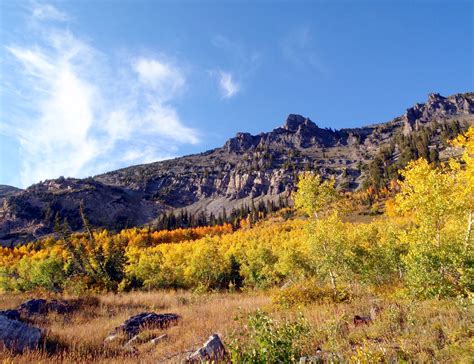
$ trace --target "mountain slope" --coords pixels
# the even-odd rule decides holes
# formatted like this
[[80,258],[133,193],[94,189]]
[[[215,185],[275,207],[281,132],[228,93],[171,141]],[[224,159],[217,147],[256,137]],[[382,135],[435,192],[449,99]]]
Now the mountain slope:
[[430,133],[425,136],[424,149],[434,149],[441,159],[446,152],[442,134],[452,129],[459,131],[474,123],[474,92],[443,97],[438,94],[430,94],[426,103],[416,105],[408,109],[405,114],[388,122],[360,128],[334,130],[320,128],[309,119],[298,115],[289,115],[283,126],[255,136],[247,133],[240,133],[226,142],[224,146],[206,152],[165,161],[129,167],[87,179],[59,179],[42,182],[5,199],[0,212],[0,241],[4,244],[32,239],[52,232],[56,215],[67,218],[73,230],[80,229],[79,203],[83,199],[86,214],[92,225],[115,229],[149,223],[155,219],[164,211],[186,207],[191,212],[203,211],[218,214],[224,207],[228,210],[254,200],[275,200],[282,196],[288,196],[293,189],[298,173],[305,170],[316,171],[325,177],[333,176],[341,188],[352,190],[360,188],[369,177],[373,162],[384,150],[391,150],[383,163],[394,163],[403,156],[402,143],[412,136],[429,129]]
[[18,188],[13,186],[5,185],[0,185],[0,204],[4,203],[3,202],[3,199],[7,197],[15,194],[21,191],[22,190]]

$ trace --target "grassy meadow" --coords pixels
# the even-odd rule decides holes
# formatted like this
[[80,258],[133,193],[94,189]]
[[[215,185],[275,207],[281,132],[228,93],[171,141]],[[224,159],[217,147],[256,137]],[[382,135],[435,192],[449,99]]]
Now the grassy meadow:
[[[384,295],[376,295],[362,290],[348,303],[314,303],[289,309],[274,302],[275,291],[235,293],[199,293],[164,291],[139,292],[90,296],[77,311],[66,315],[51,314],[31,319],[34,324],[46,329],[48,340],[43,350],[14,355],[6,351],[0,352],[0,358],[6,363],[76,362],[81,363],[99,362],[110,363],[152,363],[181,361],[190,350],[199,348],[213,332],[220,334],[225,345],[235,345],[236,336],[248,330],[247,314],[259,309],[263,310],[276,321],[292,320],[301,313],[311,328],[297,348],[300,355],[314,355],[318,346],[325,353],[337,353],[330,361],[360,363],[383,362],[422,362],[471,363],[473,358],[474,312],[472,306],[451,300],[432,300],[420,301],[402,300]],[[130,316],[143,311],[174,312],[182,316],[178,325],[162,330],[145,330],[140,335],[143,342],[137,341],[134,352],[116,343],[103,343],[106,336],[118,325]],[[0,309],[5,309],[19,304],[32,295],[16,294],[0,296]],[[379,312],[371,325],[354,326],[352,319],[355,314],[368,315],[371,307],[377,307]],[[149,339],[165,333],[169,336],[163,341],[155,345],[149,344]]]

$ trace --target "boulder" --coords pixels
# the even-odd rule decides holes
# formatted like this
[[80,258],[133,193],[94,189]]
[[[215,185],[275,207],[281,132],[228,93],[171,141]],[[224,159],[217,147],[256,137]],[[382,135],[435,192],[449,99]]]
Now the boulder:
[[32,350],[38,348],[42,335],[42,331],[38,328],[19,321],[10,319],[0,314],[0,346],[16,352],[21,352],[27,349]]
[[67,301],[51,300],[53,301],[48,302],[47,307],[49,312],[55,312],[61,314],[65,314],[70,312],[73,310],[73,306]]
[[66,301],[52,300],[48,302],[47,300],[43,299],[32,299],[23,303],[18,307],[18,311],[26,316],[30,316],[40,314],[45,314],[49,312],[56,312],[60,314],[64,314],[69,312],[72,310],[72,306]]
[[9,319],[14,320],[20,321],[20,313],[18,310],[14,310],[10,309],[8,310],[6,310],[0,311],[0,316],[3,316]]
[[218,334],[212,334],[209,338],[204,344],[203,346],[193,353],[187,358],[187,362],[192,363],[210,362],[214,362],[225,361],[227,358],[227,353],[225,348]]
[[18,306],[18,310],[23,314],[27,316],[28,316],[47,313],[47,301],[44,299],[31,299],[27,301],[26,301]]
[[114,329],[114,331],[104,340],[109,341],[113,340],[121,333],[123,333],[130,339],[137,335],[143,328],[151,328],[149,329],[161,328],[159,329],[165,328],[175,323],[180,319],[179,315],[172,313],[159,314],[153,313],[149,313],[145,312],[131,317],[123,323]]

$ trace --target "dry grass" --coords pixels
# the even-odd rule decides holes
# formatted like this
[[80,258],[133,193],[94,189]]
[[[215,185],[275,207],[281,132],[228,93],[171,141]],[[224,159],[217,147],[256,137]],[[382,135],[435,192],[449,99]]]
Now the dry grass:
[[[377,361],[381,358],[397,358],[401,361],[469,363],[473,362],[474,313],[472,305],[462,305],[455,301],[433,301],[413,302],[396,299],[381,299],[369,294],[359,296],[349,303],[329,304],[315,304],[290,311],[271,305],[270,292],[196,294],[188,292],[137,292],[117,295],[108,294],[84,301],[80,309],[68,315],[51,314],[32,320],[35,324],[47,330],[49,343],[47,349],[15,356],[8,352],[0,352],[0,361],[19,363],[73,362],[82,363],[100,362],[109,363],[136,363],[179,362],[180,355],[167,359],[174,354],[197,348],[213,333],[218,332],[226,342],[233,330],[244,330],[244,322],[233,320],[237,315],[263,308],[282,319],[300,309],[311,325],[312,331],[306,354],[311,354],[318,345],[325,351],[340,354],[347,362],[359,349],[368,362]],[[182,318],[177,325],[161,330],[149,330],[144,332],[136,344],[139,354],[132,354],[117,343],[103,344],[108,333],[130,316],[144,311],[179,313]],[[351,320],[355,314],[369,315],[370,307],[378,306],[381,310],[372,325],[355,327]],[[32,295],[0,295],[0,309],[15,307]],[[163,333],[169,334],[166,340],[155,345],[149,344],[149,339]]]
[[[50,314],[43,318],[33,319],[34,324],[47,329],[49,339],[57,344],[58,348],[49,353],[45,351],[13,356],[7,352],[0,353],[0,360],[17,363],[38,362],[79,362],[83,363],[98,362],[131,362],[136,363],[138,358],[140,363],[155,363],[174,354],[198,347],[215,331],[224,337],[239,324],[233,319],[240,312],[252,311],[269,303],[269,297],[263,294],[240,294],[236,293],[202,294],[195,294],[187,292],[138,292],[125,294],[107,294],[99,297],[95,305],[86,304],[79,310],[69,315]],[[169,334],[166,340],[154,346],[146,343],[136,347],[140,351],[139,358],[114,343],[104,344],[105,337],[117,326],[131,316],[144,311],[151,311],[159,313],[172,312],[182,316],[179,324],[163,330],[146,331],[145,336],[156,337],[163,333]],[[13,308],[31,296],[21,295],[0,295],[0,309]]]

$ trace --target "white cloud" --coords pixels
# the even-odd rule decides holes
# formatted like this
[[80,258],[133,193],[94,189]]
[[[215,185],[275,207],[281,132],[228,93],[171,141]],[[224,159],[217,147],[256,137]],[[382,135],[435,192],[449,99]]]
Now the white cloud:
[[40,20],[46,20],[65,21],[69,20],[69,16],[65,13],[59,10],[51,4],[46,4],[34,3],[32,11],[32,18]]
[[170,63],[164,62],[156,59],[140,58],[134,63],[134,70],[138,73],[140,81],[145,85],[151,87],[154,91],[159,93],[161,98],[169,98],[174,96],[185,87],[186,82],[183,73],[178,67],[174,66]]
[[248,49],[244,43],[228,38],[222,35],[216,35],[211,39],[211,43],[225,54],[229,64],[219,69],[232,69],[232,72],[227,72],[217,69],[210,71],[211,77],[216,77],[221,95],[222,99],[228,99],[233,97],[242,90],[242,84],[249,80],[253,75],[261,64],[262,60],[261,52]]
[[218,80],[219,86],[221,93],[222,97],[227,99],[231,98],[237,94],[240,90],[240,84],[234,80],[233,75],[229,72],[220,71],[219,73]]
[[186,79],[179,67],[160,58],[145,58],[135,57],[136,61],[115,68],[109,58],[88,44],[67,31],[52,31],[45,28],[34,44],[19,45],[15,44],[6,47],[10,57],[8,66],[11,71],[1,82],[5,85],[15,85],[15,89],[7,88],[8,95],[13,101],[14,112],[5,117],[5,111],[0,121],[0,132],[15,136],[20,143],[21,181],[24,187],[41,180],[63,176],[85,177],[128,165],[149,162],[172,157],[180,145],[186,143],[194,144],[199,142],[199,132],[183,124],[172,102],[186,87]]

